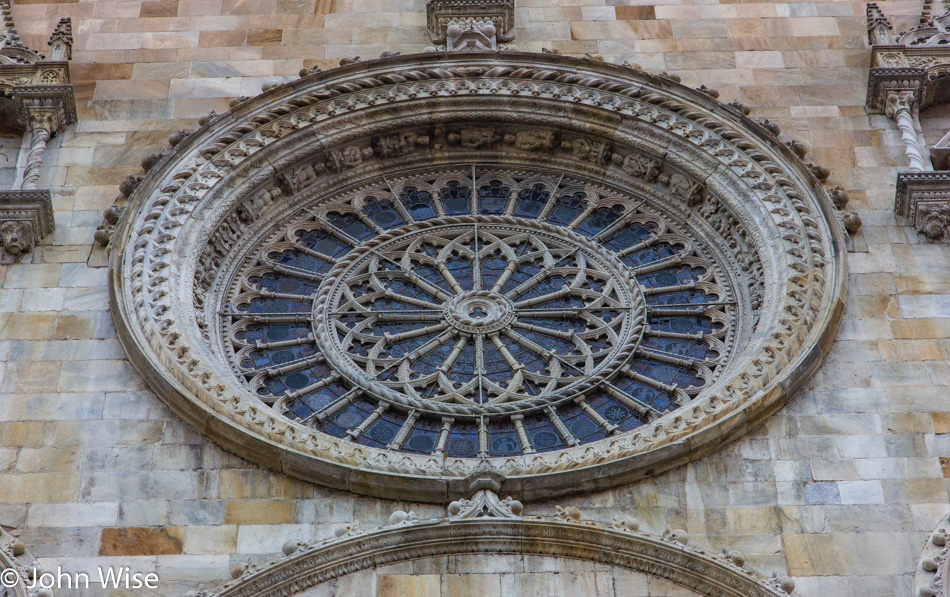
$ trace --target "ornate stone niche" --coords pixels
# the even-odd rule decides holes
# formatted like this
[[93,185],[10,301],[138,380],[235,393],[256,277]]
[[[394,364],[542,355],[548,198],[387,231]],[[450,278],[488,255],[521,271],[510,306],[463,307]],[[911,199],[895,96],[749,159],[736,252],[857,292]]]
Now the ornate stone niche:
[[947,226],[950,221],[950,171],[948,167],[948,135],[942,138],[929,150],[920,125],[920,113],[929,107],[950,102],[950,89],[947,76],[950,72],[950,28],[950,11],[937,16],[932,15],[933,3],[928,1],[924,5],[919,24],[906,33],[895,34],[889,21],[874,3],[867,5],[869,39],[872,46],[872,56],[868,87],[867,106],[873,111],[886,114],[895,120],[901,134],[909,164],[907,171],[898,174],[895,210],[899,217],[931,240],[946,240],[950,235]]
[[4,247],[3,262],[14,262],[32,250],[38,240],[53,230],[53,224],[49,190],[37,189],[47,141],[66,126],[76,121],[76,110],[73,89],[69,78],[68,61],[71,57],[72,34],[70,21],[67,17],[60,21],[49,40],[50,51],[48,57],[23,45],[12,19],[9,0],[0,0],[0,101],[13,99],[18,124],[24,132],[24,146],[29,148],[22,173],[18,175],[19,187],[12,190],[0,190],[0,232]]
[[481,465],[494,470],[505,493],[530,499],[628,482],[694,459],[745,432],[785,403],[820,363],[839,323],[846,281],[841,216],[811,167],[770,129],[702,92],[625,67],[549,54],[457,52],[389,57],[316,73],[238,103],[229,114],[208,118],[199,131],[182,137],[137,181],[113,237],[110,290],[119,338],[148,383],[185,420],[232,451],[297,477],[362,493],[436,501],[467,495],[463,480]]
[[290,540],[283,547],[283,557],[261,564],[234,563],[230,580],[218,591],[195,590],[184,597],[292,597],[320,592],[320,586],[360,571],[424,558],[476,556],[483,566],[489,554],[577,559],[637,572],[673,583],[677,595],[728,597],[796,597],[795,582],[779,572],[766,579],[747,567],[744,554],[724,548],[719,555],[689,546],[690,538],[684,530],[667,529],[663,534],[651,533],[633,515],[605,524],[583,519],[576,506],[558,507],[554,516],[523,515],[521,503],[511,498],[499,499],[494,487],[478,490],[470,498],[451,502],[444,516],[427,520],[419,519],[413,512],[395,511],[386,525],[373,529],[364,529],[358,521],[338,526],[332,538],[312,543]]

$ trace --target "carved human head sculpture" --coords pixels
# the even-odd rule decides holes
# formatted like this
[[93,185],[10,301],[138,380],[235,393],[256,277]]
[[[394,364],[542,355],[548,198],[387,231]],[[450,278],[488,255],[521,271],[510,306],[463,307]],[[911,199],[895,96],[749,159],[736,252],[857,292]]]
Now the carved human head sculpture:
[[8,221],[0,224],[0,239],[2,239],[5,257],[10,256],[16,261],[22,254],[31,252],[35,246],[34,233],[32,224],[27,221]]

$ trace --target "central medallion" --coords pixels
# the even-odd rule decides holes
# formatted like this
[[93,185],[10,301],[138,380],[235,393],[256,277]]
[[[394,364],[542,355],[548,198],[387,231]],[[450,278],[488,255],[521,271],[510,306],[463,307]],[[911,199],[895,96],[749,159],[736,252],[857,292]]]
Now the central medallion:
[[488,291],[468,291],[455,296],[444,304],[442,308],[445,319],[453,328],[461,332],[472,334],[488,334],[500,331],[511,323],[514,317],[514,308],[511,301],[499,293]]

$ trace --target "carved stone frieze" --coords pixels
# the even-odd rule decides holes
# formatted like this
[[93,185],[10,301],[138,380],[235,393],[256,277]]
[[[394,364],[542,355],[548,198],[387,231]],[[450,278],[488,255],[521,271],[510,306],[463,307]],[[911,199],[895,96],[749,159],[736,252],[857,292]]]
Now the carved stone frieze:
[[[627,516],[608,524],[585,520],[576,506],[558,507],[555,517],[521,515],[521,504],[509,497],[503,500],[492,490],[482,489],[470,498],[452,502],[445,516],[422,521],[402,511],[394,512],[389,524],[369,531],[353,531],[357,524],[341,525],[333,537],[313,543],[290,540],[283,547],[283,556],[261,564],[236,564],[228,582],[219,590],[206,593],[200,597],[292,597],[347,574],[409,560],[450,555],[492,554],[539,555],[546,557],[578,559],[623,568],[667,580],[690,592],[715,597],[795,597],[795,581],[778,572],[768,579],[747,567],[742,553],[724,548],[719,555],[689,546],[689,536],[684,530],[667,529],[663,534],[655,534],[643,528],[633,516]],[[198,591],[185,597],[199,597]]]
[[[156,392],[186,419],[237,453],[299,477],[377,496],[400,492],[421,501],[471,496],[463,482],[483,462],[503,475],[502,492],[528,500],[642,477],[695,458],[776,410],[816,367],[834,334],[843,306],[845,255],[839,213],[811,167],[769,129],[699,91],[622,66],[549,54],[459,52],[390,57],[317,73],[237,105],[230,117],[214,119],[179,143],[150,170],[132,194],[113,240],[111,295],[119,339]],[[536,194],[538,211],[521,228],[544,232],[549,268],[568,258],[601,259],[594,246],[637,221],[646,232],[626,256],[653,247],[684,267],[680,290],[677,302],[657,304],[652,290],[644,307],[658,317],[699,317],[708,330],[680,332],[659,326],[648,333],[693,343],[718,342],[728,366],[711,366],[712,356],[666,355],[663,365],[705,381],[698,387],[672,377],[664,382],[632,370],[627,382],[674,398],[662,411],[612,388],[607,398],[625,403],[644,417],[636,428],[618,431],[590,397],[564,393],[531,405],[527,414],[502,412],[512,423],[511,442],[526,449],[510,455],[483,452],[489,428],[463,406],[483,388],[440,386],[438,371],[425,369],[423,351],[465,352],[463,337],[482,335],[504,367],[510,299],[452,288],[449,276],[421,271],[422,264],[439,264],[427,251],[482,259],[482,237],[516,228],[516,191]],[[297,372],[322,372],[324,351],[314,351],[317,294],[340,298],[331,315],[348,327],[346,309],[362,310],[367,300],[391,300],[410,285],[423,290],[409,328],[376,333],[364,327],[321,338],[373,380],[369,402],[343,384],[356,374],[340,368],[278,386]],[[566,318],[603,305],[582,306],[574,299],[597,300],[589,283],[617,286],[610,268],[587,262],[558,265],[578,281],[557,299],[572,300]],[[575,339],[578,354],[611,355],[627,336],[590,318],[590,325],[604,332]],[[526,379],[547,380],[549,372],[506,371],[490,399],[520,398]],[[600,438],[583,443],[550,409],[568,407],[590,419]],[[457,240],[441,231],[432,247],[412,245],[431,211],[459,228]],[[430,408],[424,396],[388,400],[373,384],[411,394],[426,386],[464,403]],[[398,421],[410,432],[425,435],[426,451],[403,450],[413,436],[371,433],[378,423]],[[564,446],[543,450],[525,440],[537,422],[553,426],[549,435]],[[423,338],[406,359],[379,353],[393,342]],[[340,270],[357,265],[368,286],[338,285]],[[559,361],[533,339],[520,345],[560,367],[580,367]],[[452,451],[453,441],[466,439],[477,448],[472,457]],[[290,336],[255,336],[278,319]],[[687,305],[694,293],[720,296],[716,305]],[[658,274],[671,262],[646,262],[639,276]],[[262,350],[297,356],[264,365]],[[288,310],[270,314],[261,304],[288,300]],[[545,322],[517,321],[526,334],[537,333]],[[501,238],[495,246],[518,264],[510,242]],[[424,339],[443,324],[452,330],[437,342]],[[310,400],[312,407],[288,414],[287,407]],[[634,349],[632,358],[649,358],[649,345]],[[639,300],[609,306],[640,310]],[[599,217],[609,228],[582,228]],[[534,307],[526,297],[511,309]],[[381,361],[398,375],[387,380]],[[399,258],[417,261],[399,268]],[[348,427],[328,427],[346,418]]]
[[14,191],[0,191],[0,236],[3,246],[3,263],[11,263],[19,261],[35,248],[36,242],[53,231],[54,225],[50,194],[48,190],[16,190]]

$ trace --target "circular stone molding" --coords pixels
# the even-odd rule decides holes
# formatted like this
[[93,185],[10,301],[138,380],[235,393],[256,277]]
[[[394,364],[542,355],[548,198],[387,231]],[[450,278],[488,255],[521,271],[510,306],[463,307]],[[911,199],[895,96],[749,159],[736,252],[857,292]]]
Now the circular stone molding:
[[950,514],[946,514],[940,521],[935,529],[928,538],[917,566],[915,580],[916,592],[915,597],[947,597],[950,593],[947,580],[950,569]]
[[435,54],[389,57],[316,73],[243,101],[175,143],[134,189],[113,239],[110,290],[116,328],[130,359],[156,393],[187,422],[225,447],[253,461],[317,483],[377,496],[437,501],[463,496],[466,479],[481,465],[504,477],[502,491],[522,500],[627,483],[694,459],[739,436],[783,405],[820,363],[833,338],[843,309],[846,273],[840,217],[811,167],[800,160],[801,147],[702,92],[626,67],[553,55],[510,52]]

